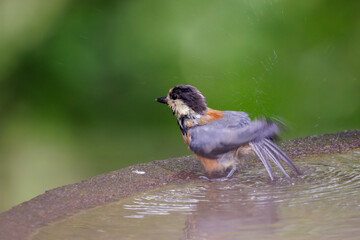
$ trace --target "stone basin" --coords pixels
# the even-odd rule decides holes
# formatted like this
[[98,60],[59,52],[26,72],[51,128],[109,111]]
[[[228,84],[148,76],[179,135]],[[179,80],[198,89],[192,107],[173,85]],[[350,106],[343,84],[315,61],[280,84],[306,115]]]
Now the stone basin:
[[[274,193],[294,184],[304,186],[310,182],[323,187],[327,183],[336,189],[338,182],[331,185],[331,179],[336,179],[338,173],[333,169],[338,162],[325,167],[326,171],[316,172],[325,168],[306,167],[307,160],[313,164],[314,160],[321,162],[321,156],[326,155],[331,162],[331,155],[344,157],[338,153],[350,152],[357,154],[360,143],[360,129],[332,134],[328,134],[284,141],[279,143],[280,147],[288,154],[305,174],[304,178],[295,178],[290,181],[283,179],[280,173],[275,173],[276,180],[271,183],[259,160],[251,159],[241,168],[242,172],[236,175],[233,181],[209,184],[197,178],[204,174],[203,169],[198,160],[193,156],[176,158],[135,165],[122,169],[97,176],[84,181],[50,190],[31,200],[14,207],[10,210],[0,214],[0,239],[46,239],[50,232],[49,227],[60,229],[70,225],[72,219],[76,219],[87,210],[90,215],[96,213],[96,209],[102,209],[97,214],[106,214],[111,216],[115,205],[122,209],[126,206],[134,206],[134,197],[142,199],[146,196],[171,196],[172,191],[180,192],[180,200],[187,201],[197,199],[191,191],[200,191],[202,187],[215,189],[209,196],[204,193],[209,200],[220,198],[230,192],[237,193],[227,197],[237,204],[235,209],[243,209],[242,213],[236,212],[235,216],[244,219],[250,215],[261,216],[260,220],[249,224],[256,229],[261,223],[284,224],[280,221],[273,221],[277,216],[278,207],[273,206],[281,204],[276,201],[265,201],[264,205],[251,204],[243,206],[251,198],[263,200],[270,196],[275,197]],[[172,214],[175,223],[181,231],[181,237],[174,237],[188,239],[207,238],[207,235],[202,235],[193,229],[199,229],[203,220],[214,216],[218,217],[205,228],[209,231],[218,227],[208,228],[214,224],[220,222],[219,212],[224,213],[222,209],[213,215],[208,211],[192,214],[191,205],[186,205],[183,216],[188,214],[192,216],[183,218]],[[137,211],[129,212],[119,212],[123,223],[126,218],[130,221],[142,216]],[[351,174],[343,176],[340,181],[347,182],[351,175],[351,183],[354,183],[354,169],[357,170],[356,166],[350,166]],[[249,191],[250,187],[260,192],[261,198]],[[197,208],[210,208],[214,205],[198,204]],[[227,189],[230,184],[234,189],[219,193],[218,189]],[[351,192],[358,187],[357,181],[351,187]],[[356,196],[352,200],[355,205],[358,200]],[[148,218],[149,222],[154,223],[155,219]],[[241,189],[243,195],[236,195]],[[359,215],[352,220],[359,221]],[[330,179],[325,177],[328,170]],[[123,227],[131,231],[137,231],[134,229]],[[109,235],[108,239],[113,239],[114,235]],[[338,197],[342,194],[332,196],[332,198]],[[265,232],[273,230],[265,228]],[[154,194],[150,191],[159,191]],[[259,240],[264,237],[260,234]],[[251,171],[258,168],[257,172]],[[190,211],[185,210],[190,206]],[[204,213],[208,218],[203,218]],[[226,204],[220,203],[226,208]],[[263,214],[257,214],[260,210]],[[67,221],[67,225],[61,225]],[[226,229],[225,225],[220,229]],[[100,232],[105,230],[98,228]],[[275,184],[276,188],[270,187]],[[312,188],[311,184],[306,186]],[[225,239],[224,236],[218,239]]]

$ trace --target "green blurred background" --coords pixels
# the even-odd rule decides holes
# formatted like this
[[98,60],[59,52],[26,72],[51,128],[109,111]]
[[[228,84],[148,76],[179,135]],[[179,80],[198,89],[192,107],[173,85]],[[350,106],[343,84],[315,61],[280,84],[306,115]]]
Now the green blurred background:
[[182,1],[160,0],[143,1],[137,0],[109,1],[29,0],[0,0],[0,212],[40,194],[48,189],[82,180],[98,174],[138,163],[190,154],[183,142],[175,119],[170,110],[154,101],[156,97],[165,96],[170,88],[177,84],[190,84],[199,88],[208,99],[209,106],[216,109],[245,111],[255,117],[260,115],[279,118],[286,122],[290,129],[281,137],[290,138],[360,128],[360,1],[305,0],[301,1],[269,0],[214,0]]

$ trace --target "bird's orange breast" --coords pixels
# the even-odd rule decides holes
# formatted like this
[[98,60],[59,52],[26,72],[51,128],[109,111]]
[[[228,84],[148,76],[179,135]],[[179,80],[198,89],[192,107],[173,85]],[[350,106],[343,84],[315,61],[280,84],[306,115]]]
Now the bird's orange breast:
[[211,159],[200,156],[196,154],[196,155],[204,167],[207,173],[211,174],[213,172],[217,171],[221,171],[223,170],[223,166],[215,159]]
[[[196,155],[204,167],[207,173],[211,174],[212,173],[218,171],[223,171],[224,167],[216,160],[218,159],[212,159],[206,158],[196,154]],[[202,118],[199,120],[197,124],[202,125],[209,123],[209,122],[217,120],[222,118],[225,116],[223,112],[209,108]],[[191,137],[188,131],[187,134],[183,136],[184,141],[189,145],[191,141]],[[189,126],[192,127],[193,125]]]

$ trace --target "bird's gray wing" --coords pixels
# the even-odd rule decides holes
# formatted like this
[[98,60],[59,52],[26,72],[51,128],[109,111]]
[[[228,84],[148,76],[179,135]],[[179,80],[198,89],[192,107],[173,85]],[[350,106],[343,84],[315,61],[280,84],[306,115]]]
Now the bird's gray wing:
[[275,123],[269,122],[264,119],[261,119],[251,122],[246,115],[247,119],[237,119],[233,116],[226,115],[225,117],[219,120],[208,123],[208,124],[196,126],[189,129],[191,140],[189,147],[195,153],[201,156],[209,158],[215,158],[219,155],[230,151],[254,141],[259,141],[262,139],[276,136],[279,131],[278,127]]

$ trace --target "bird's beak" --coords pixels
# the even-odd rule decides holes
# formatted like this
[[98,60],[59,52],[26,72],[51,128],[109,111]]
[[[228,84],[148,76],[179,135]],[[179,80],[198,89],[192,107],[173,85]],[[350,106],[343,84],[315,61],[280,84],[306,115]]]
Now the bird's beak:
[[157,98],[156,100],[157,102],[167,104],[168,101],[166,97],[160,97],[162,98]]

